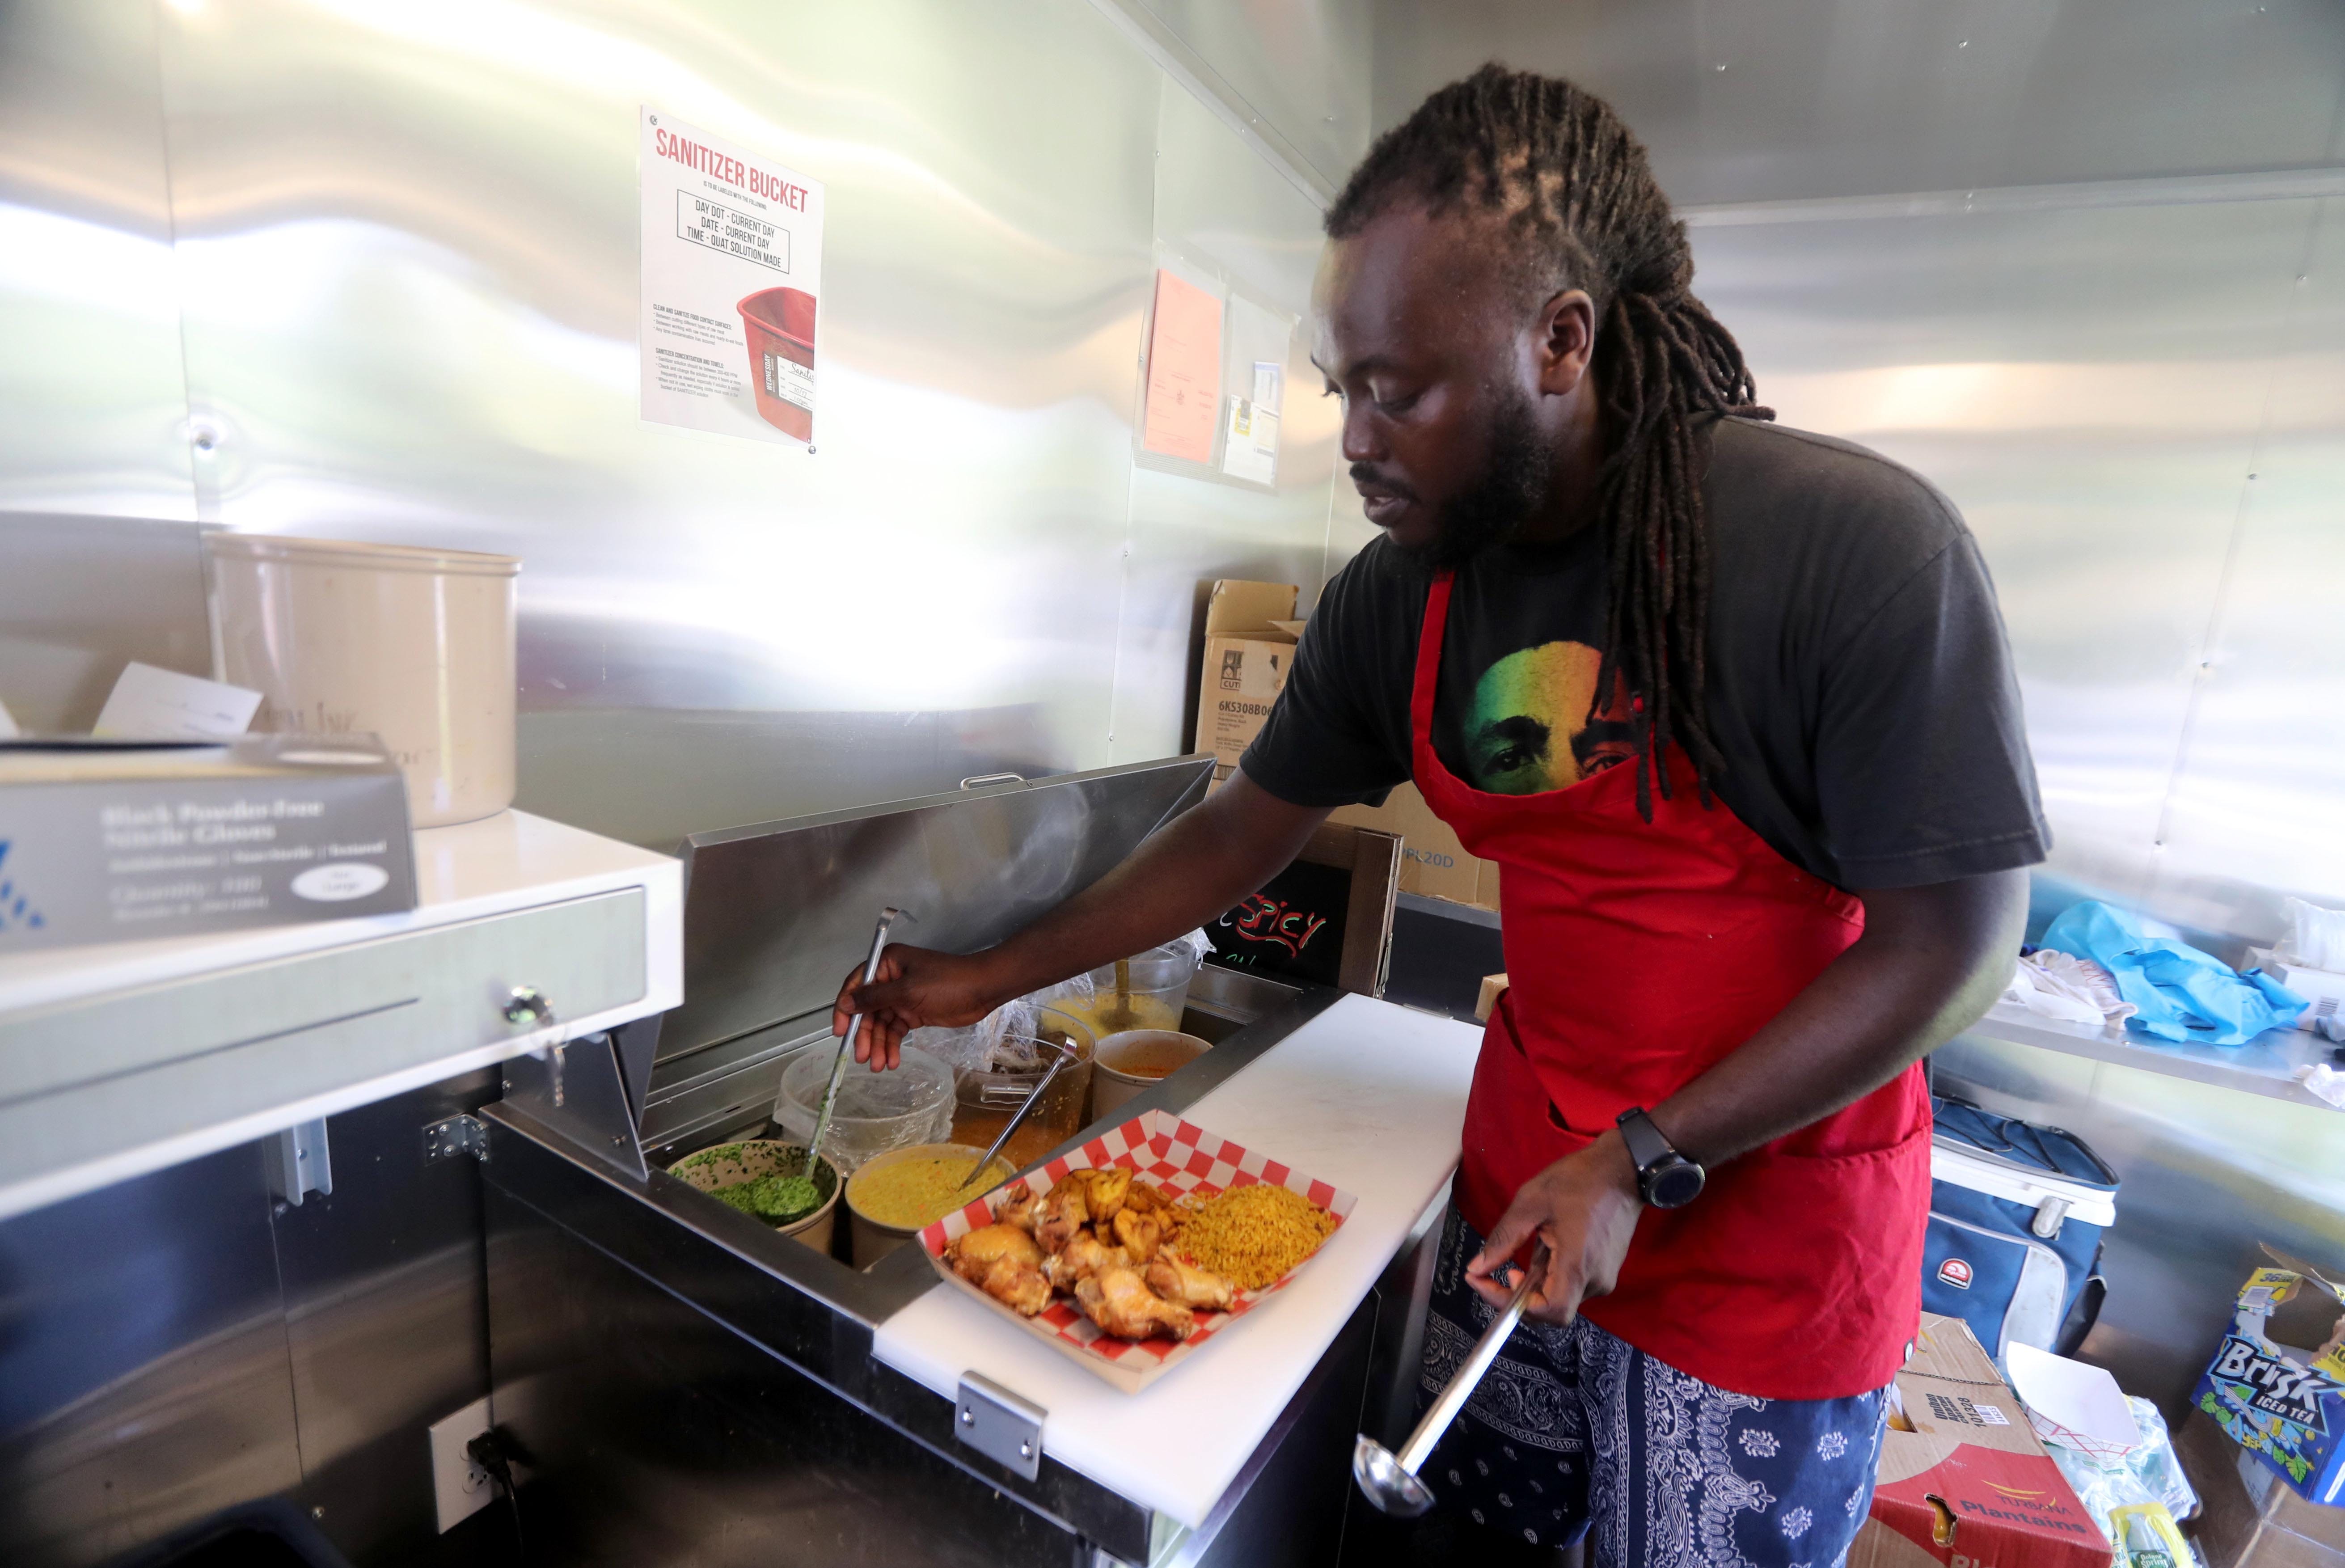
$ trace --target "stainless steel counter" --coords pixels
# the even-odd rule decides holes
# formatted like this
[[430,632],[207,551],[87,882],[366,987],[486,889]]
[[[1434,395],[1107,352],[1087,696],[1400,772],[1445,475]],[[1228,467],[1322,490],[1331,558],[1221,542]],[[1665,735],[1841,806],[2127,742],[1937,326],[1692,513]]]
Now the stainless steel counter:
[[[701,837],[685,847],[685,1006],[613,1044],[573,1046],[562,1096],[534,1058],[509,1063],[501,1102],[483,1110],[490,1350],[494,1414],[528,1454],[523,1512],[579,1562],[680,1564],[723,1557],[838,1563],[1332,1562],[1349,1504],[1348,1440],[1365,1416],[1380,1432],[1408,1418],[1409,1326],[1420,1313],[1431,1242],[1420,1224],[1378,1284],[1334,1333],[1294,1349],[1313,1368],[1200,1529],[1188,1532],[1053,1458],[1047,1441],[1030,1478],[961,1442],[951,1400],[873,1357],[874,1332],[939,1283],[916,1249],[901,1249],[866,1272],[787,1237],[667,1176],[661,1166],[693,1148],[763,1127],[782,1062],[827,1035],[827,1005],[882,902],[912,910],[918,941],[965,952],[991,942],[1095,878],[1203,792],[1210,759],[1197,758],[968,791]],[[1199,977],[1186,1022],[1217,1047],[1112,1115],[1186,1107],[1257,1061],[1337,1000],[1340,993],[1215,970]]]
[[[601,1138],[559,1124],[526,1066],[503,1102],[488,1107],[489,1313],[495,1412],[533,1458],[527,1508],[590,1562],[685,1563],[710,1532],[768,1541],[785,1556],[834,1541],[839,1562],[1085,1562],[1093,1549],[1121,1562],[1318,1561],[1333,1553],[1348,1504],[1347,1440],[1365,1409],[1380,1430],[1407,1419],[1409,1326],[1420,1311],[1429,1227],[1420,1225],[1381,1283],[1328,1344],[1296,1347],[1316,1365],[1203,1530],[1186,1532],[1047,1455],[1030,1481],[958,1441],[952,1403],[872,1358],[874,1329],[938,1282],[916,1249],[904,1248],[858,1272],[716,1202],[655,1167],[636,1176],[609,1158]],[[1337,999],[1337,993],[1228,974],[1215,985],[1219,1013],[1254,1013],[1206,1055],[1107,1119],[1117,1123],[1154,1105],[1179,1111],[1245,1068]],[[591,1068],[574,1051],[565,1116],[581,1105]],[[1270,1514],[1276,1529],[1228,1531],[1231,1520]],[[1273,1540],[1293,1548],[1260,1557]]]

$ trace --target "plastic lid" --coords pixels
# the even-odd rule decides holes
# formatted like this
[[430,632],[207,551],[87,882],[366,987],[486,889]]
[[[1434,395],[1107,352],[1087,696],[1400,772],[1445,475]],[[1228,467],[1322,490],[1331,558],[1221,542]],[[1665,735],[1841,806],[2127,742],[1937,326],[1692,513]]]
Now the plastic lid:
[[523,566],[520,557],[476,552],[330,539],[208,531],[203,535],[203,546],[209,555],[244,559],[341,566],[360,569],[500,576],[516,575]]

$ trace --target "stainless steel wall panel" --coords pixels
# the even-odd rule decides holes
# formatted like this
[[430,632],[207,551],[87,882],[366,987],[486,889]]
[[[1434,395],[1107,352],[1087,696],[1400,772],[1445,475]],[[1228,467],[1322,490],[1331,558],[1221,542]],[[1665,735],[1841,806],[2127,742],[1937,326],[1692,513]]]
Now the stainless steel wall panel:
[[2322,0],[2267,0],[2227,6],[2130,0],[1792,0],[1759,6],[1684,0],[1639,5],[1551,5],[1539,0],[1378,0],[1373,97],[1376,129],[1397,124],[1429,90],[1492,59],[1570,76],[1609,97],[1650,148],[1664,186],[1681,205],[2293,167],[2337,160],[2345,14]]
[[209,673],[209,647],[197,531],[184,523],[62,514],[0,513],[0,700],[27,733],[86,732],[95,721],[124,664],[132,659],[190,673]]
[[195,516],[156,43],[156,7],[147,0],[18,0],[0,9],[0,510],[191,519]]
[[1758,374],[1761,394],[1789,423],[1854,439],[1913,466],[1945,491],[1975,531],[1995,575],[2029,708],[2030,732],[2056,844],[2051,870],[2074,883],[2136,902],[2151,899],[2162,821],[2238,511],[2271,408],[2274,368],[2290,336],[2290,308],[2316,203],[2275,201],[1696,228],[1699,290],[1738,335]]
[[2235,510],[2220,610],[2197,675],[2197,694],[2159,832],[2153,902],[2161,913],[2194,928],[2265,938],[2287,928],[2278,900],[2291,892],[2330,907],[2345,907],[2345,657],[2337,635],[2345,597],[2345,200],[2321,202],[2270,353],[2259,362],[2268,410]]
[[[1337,414],[1308,361],[1308,334],[1298,329],[1289,339],[1274,490],[1197,473],[1191,465],[1135,465],[1132,473],[1130,551],[1124,567],[1117,648],[1112,756],[1120,761],[1178,754],[1190,746],[1203,598],[1213,579],[1228,577],[1296,583],[1310,604],[1327,571],[1327,517],[1336,478]],[[1292,319],[1303,316],[1320,246],[1319,209],[1258,159],[1238,137],[1186,93],[1169,82],[1163,86],[1157,138],[1155,233],[1169,253],[1254,302]]]
[[[230,526],[437,541],[523,554],[523,704],[534,713],[644,709],[807,716],[867,730],[869,752],[899,756],[892,730],[943,716],[1022,710],[1021,759],[1063,769],[1103,759],[1125,525],[1138,326],[1147,295],[1158,72],[1080,0],[1030,6],[1017,18],[941,5],[574,10],[351,5],[325,9],[254,0],[175,18],[166,57],[196,400],[221,428],[216,514]],[[815,454],[639,423],[634,385],[635,107],[647,102],[787,159],[827,183],[823,417]],[[713,778],[727,753],[657,784],[619,769],[563,777],[556,794],[567,814],[595,822],[660,817],[657,832],[729,825],[729,801],[752,796],[765,817],[836,799],[835,769],[810,749],[773,773]],[[900,774],[885,793],[912,793],[951,779]],[[671,807],[648,812],[639,795],[664,787]]]
[[1368,142],[1376,36],[1370,0],[1292,0],[1280,4],[1228,5],[1227,0],[1124,0],[1144,5],[1209,63],[1246,107],[1264,117],[1328,185],[1338,188]]

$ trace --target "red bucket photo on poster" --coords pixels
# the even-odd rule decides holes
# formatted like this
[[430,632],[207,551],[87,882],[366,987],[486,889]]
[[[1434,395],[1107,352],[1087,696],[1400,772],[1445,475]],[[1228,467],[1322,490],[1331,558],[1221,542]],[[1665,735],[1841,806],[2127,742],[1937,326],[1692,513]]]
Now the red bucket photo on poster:
[[743,322],[756,406],[761,418],[782,432],[803,440],[811,438],[814,401],[816,298],[795,288],[778,287],[761,290],[740,300],[736,308]]

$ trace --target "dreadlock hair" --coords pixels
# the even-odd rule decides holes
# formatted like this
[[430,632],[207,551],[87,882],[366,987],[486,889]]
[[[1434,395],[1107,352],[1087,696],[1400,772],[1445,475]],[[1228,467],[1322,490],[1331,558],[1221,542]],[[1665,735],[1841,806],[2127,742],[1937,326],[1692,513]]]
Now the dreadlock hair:
[[1430,96],[1407,120],[1379,138],[1325,216],[1325,233],[1345,239],[1393,207],[1416,202],[1435,217],[1455,213],[1494,218],[1503,223],[1510,279],[1534,305],[1574,287],[1590,294],[1599,321],[1593,363],[1608,451],[1597,491],[1609,569],[1607,627],[1590,719],[1606,707],[1619,679],[1628,691],[1638,758],[1637,807],[1651,821],[1653,783],[1671,794],[1661,750],[1674,739],[1692,759],[1704,808],[1725,762],[1709,730],[1705,697],[1710,562],[1696,427],[1702,414],[1729,412],[1769,419],[1735,340],[1689,290],[1694,269],[1686,232],[1651,174],[1645,150],[1607,103],[1568,82],[1491,64]]

